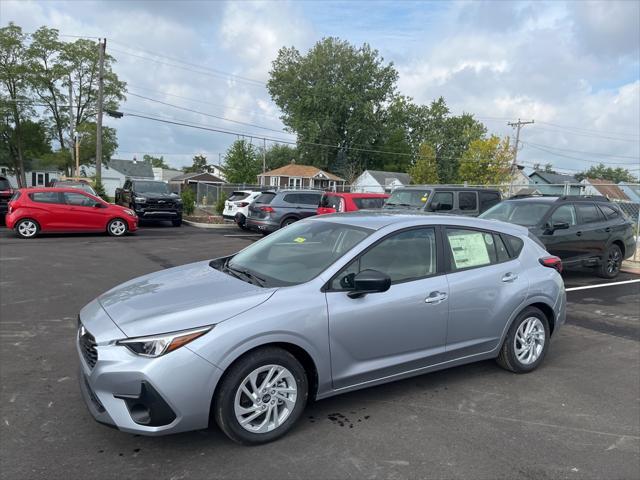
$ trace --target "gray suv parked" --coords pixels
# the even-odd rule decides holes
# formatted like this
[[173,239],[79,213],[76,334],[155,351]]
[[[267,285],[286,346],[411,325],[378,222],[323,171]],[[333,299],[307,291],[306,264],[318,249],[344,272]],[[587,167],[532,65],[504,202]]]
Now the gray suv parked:
[[248,229],[259,231],[266,235],[299,220],[316,214],[318,205],[324,192],[316,190],[282,190],[277,192],[266,192],[258,197],[250,206],[246,223]]
[[477,216],[502,201],[500,191],[481,188],[438,186],[414,186],[395,189],[385,203],[383,209],[406,209],[470,216]]

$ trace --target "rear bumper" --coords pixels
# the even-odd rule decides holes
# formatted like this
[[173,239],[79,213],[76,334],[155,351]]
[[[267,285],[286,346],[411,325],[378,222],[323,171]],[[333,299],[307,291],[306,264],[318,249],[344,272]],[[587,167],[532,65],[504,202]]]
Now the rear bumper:
[[256,230],[257,231],[270,233],[275,231],[279,229],[280,225],[277,223],[272,223],[272,222],[256,220],[251,218],[246,218],[246,227],[252,230]]

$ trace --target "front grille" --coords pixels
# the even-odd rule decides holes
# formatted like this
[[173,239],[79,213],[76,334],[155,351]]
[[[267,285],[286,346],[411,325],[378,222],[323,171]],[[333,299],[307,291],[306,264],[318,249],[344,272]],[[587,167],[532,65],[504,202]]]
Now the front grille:
[[98,356],[95,339],[84,327],[80,322],[78,334],[78,340],[81,352],[86,362],[90,368],[93,368],[97,362]]
[[175,209],[175,203],[172,201],[162,201],[162,203],[161,203],[157,201],[148,201],[146,208],[148,210],[171,210]]

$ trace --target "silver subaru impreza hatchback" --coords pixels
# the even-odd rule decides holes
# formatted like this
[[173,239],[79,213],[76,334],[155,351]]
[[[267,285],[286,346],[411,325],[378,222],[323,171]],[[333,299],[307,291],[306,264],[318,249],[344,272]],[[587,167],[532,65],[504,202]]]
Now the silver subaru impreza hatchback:
[[247,445],[272,441],[286,433],[299,419],[309,398],[317,399],[480,360],[495,358],[501,366],[515,373],[530,372],[540,365],[549,347],[550,337],[565,321],[566,299],[559,258],[550,256],[525,228],[495,221],[458,217],[363,212],[317,217],[295,223],[229,257],[194,263],[137,278],[110,290],[84,307],[80,313],[77,344],[81,367],[80,386],[90,413],[99,421],[134,434],[158,435],[207,428],[212,420],[233,440]]

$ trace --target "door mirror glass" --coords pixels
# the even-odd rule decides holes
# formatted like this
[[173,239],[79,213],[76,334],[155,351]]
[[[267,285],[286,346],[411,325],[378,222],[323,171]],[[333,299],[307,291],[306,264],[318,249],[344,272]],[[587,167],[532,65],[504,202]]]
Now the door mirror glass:
[[440,209],[441,205],[439,202],[432,202],[429,209],[431,211],[436,211]]
[[370,293],[378,293],[387,291],[391,285],[391,278],[386,274],[376,270],[368,269],[362,271],[353,277],[354,290],[350,291],[347,295],[351,298],[358,298]]

